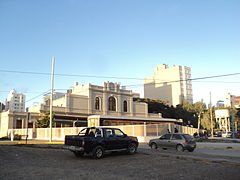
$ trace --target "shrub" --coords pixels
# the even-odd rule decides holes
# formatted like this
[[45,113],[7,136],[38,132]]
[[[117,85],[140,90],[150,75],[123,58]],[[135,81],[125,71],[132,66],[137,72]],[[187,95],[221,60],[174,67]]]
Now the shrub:
[[21,140],[21,135],[17,134],[14,135],[14,140]]

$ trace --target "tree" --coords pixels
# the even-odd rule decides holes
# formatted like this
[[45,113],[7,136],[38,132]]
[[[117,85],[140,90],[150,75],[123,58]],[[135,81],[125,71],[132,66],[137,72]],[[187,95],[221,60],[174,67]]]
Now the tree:
[[204,111],[206,109],[206,105],[202,102],[197,102],[193,104],[193,109],[196,114],[197,114],[198,120],[198,126],[197,126],[199,130],[201,121],[201,115]]
[[[50,112],[48,111],[40,117],[37,121],[36,126],[38,128],[48,128],[50,124]],[[53,116],[54,118],[54,115]]]
[[187,125],[192,124],[195,128],[197,124],[197,120],[195,116],[195,112],[193,110],[192,103],[191,105],[188,101],[184,101],[182,105],[178,105],[175,107],[167,105],[167,103],[163,101],[159,100],[146,99],[140,98],[134,98],[134,101],[140,102],[144,102],[148,104],[148,112],[151,113],[161,113],[162,115],[162,117],[167,118],[182,119],[183,120],[183,124]]
[[190,103],[188,102],[190,101],[184,100],[182,105],[183,109],[184,109],[189,112],[192,112],[194,109],[192,104]]
[[[211,130],[211,122],[210,109],[206,110],[208,111],[204,111],[201,125],[203,129]],[[213,120],[212,124],[213,122],[213,127],[215,127],[215,123],[214,118],[215,120],[214,115],[214,113],[213,114]],[[213,111],[214,112],[214,109]]]

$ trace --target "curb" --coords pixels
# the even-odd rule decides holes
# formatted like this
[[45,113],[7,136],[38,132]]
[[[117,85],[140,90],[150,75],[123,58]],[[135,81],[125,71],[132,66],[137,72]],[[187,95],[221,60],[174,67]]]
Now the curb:
[[31,142],[31,141],[26,143],[25,141],[22,141],[18,142],[0,142],[0,145],[16,145],[20,144],[24,145],[25,143],[25,145],[38,144],[50,144],[48,145],[55,144],[61,144],[61,145],[65,143],[63,142]]
[[235,149],[232,147],[217,147],[203,146],[199,146],[196,148],[203,148],[210,149],[223,150],[227,150],[236,151],[240,151],[240,149]]

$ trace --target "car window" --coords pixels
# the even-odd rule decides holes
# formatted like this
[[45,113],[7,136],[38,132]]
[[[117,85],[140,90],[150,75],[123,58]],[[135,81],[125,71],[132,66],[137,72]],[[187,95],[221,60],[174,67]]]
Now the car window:
[[173,140],[181,140],[182,138],[182,136],[178,134],[173,134],[172,139]]
[[171,136],[171,134],[166,134],[162,136],[161,135],[160,139],[164,139],[169,140]]
[[113,137],[113,130],[111,129],[105,129],[105,136],[108,137]]
[[184,134],[184,136],[183,134],[184,138],[188,140],[193,139],[193,137],[192,136],[188,134]]
[[115,136],[119,137],[123,137],[124,135],[124,133],[120,130],[119,129],[115,129]]

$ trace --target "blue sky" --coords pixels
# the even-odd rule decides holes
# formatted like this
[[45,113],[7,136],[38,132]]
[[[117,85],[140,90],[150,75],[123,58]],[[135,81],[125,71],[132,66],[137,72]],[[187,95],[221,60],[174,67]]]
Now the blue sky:
[[[203,0],[199,1],[185,0],[132,0],[54,0],[0,0],[0,100],[3,102],[11,89],[15,89],[19,92],[25,93],[28,100],[50,89],[50,76],[44,75],[8,73],[1,70],[41,72],[51,73],[51,57],[56,56],[55,73],[103,76],[143,78],[151,76],[156,65],[164,63],[170,66],[176,65],[189,66],[192,70],[192,78],[234,73],[240,72],[240,25],[239,21],[240,15],[240,0]],[[205,103],[209,101],[209,92],[212,91],[213,101],[223,99],[226,93],[231,93],[235,95],[240,95],[240,84],[239,75],[222,78],[211,79],[193,83],[193,90],[194,102],[204,99]],[[76,80],[81,84],[90,83],[100,85],[105,81],[119,82],[123,85],[139,85],[126,87],[143,94],[142,85],[144,81],[136,80],[101,78],[71,77],[55,76],[55,89],[69,89]],[[42,98],[37,98],[27,104],[38,102]]]

